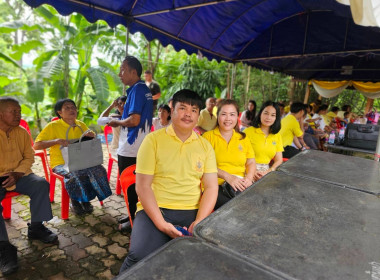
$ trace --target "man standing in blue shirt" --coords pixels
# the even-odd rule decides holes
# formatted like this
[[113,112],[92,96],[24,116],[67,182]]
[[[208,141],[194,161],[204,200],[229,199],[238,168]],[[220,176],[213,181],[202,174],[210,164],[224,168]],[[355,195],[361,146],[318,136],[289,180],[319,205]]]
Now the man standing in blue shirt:
[[[132,56],[127,56],[122,63],[119,74],[120,79],[122,83],[129,86],[127,90],[127,100],[125,104],[123,114],[121,120],[114,120],[110,121],[109,126],[114,127],[121,126],[118,152],[118,163],[120,175],[124,169],[132,165],[136,164],[136,160],[137,152],[145,136],[150,132],[152,124],[153,102],[152,94],[147,86],[140,78],[142,71],[142,66],[138,59]],[[131,217],[133,220],[136,210],[136,204],[138,200],[134,185],[128,189],[128,200]],[[130,228],[130,224],[128,225],[124,225],[124,229]]]

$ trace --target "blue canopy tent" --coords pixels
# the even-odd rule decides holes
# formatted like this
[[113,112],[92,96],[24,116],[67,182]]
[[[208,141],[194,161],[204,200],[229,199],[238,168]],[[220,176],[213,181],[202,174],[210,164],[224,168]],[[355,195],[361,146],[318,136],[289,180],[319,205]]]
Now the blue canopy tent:
[[354,23],[349,6],[342,5],[333,0],[193,0],[163,0],[157,1],[133,0],[23,0],[32,7],[37,7],[42,4],[48,4],[56,8],[60,14],[67,15],[76,12],[85,16],[88,21],[94,22],[100,19],[104,20],[112,27],[121,24],[126,25],[131,33],[142,32],[148,40],[157,39],[165,46],[170,44],[177,50],[183,49],[190,53],[200,53],[209,59],[223,60],[234,63],[243,62],[260,69],[282,72],[301,79],[338,80],[378,81],[380,77],[380,28],[359,26]]

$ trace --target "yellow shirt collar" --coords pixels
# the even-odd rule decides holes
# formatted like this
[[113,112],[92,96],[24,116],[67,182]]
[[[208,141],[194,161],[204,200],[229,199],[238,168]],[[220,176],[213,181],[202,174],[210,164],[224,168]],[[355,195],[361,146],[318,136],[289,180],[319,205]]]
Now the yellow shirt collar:
[[[223,138],[223,137],[220,132],[218,125],[213,131],[214,134],[219,136]],[[231,138],[232,140],[232,138],[236,138],[240,139],[241,136],[239,132],[238,134],[235,130],[233,130],[233,134]]]
[[[177,139],[182,142],[182,140],[180,140],[176,134],[172,125],[171,123],[166,129],[166,133],[171,136],[176,138]],[[197,140],[199,137],[193,130],[192,133],[188,139],[184,142],[182,143],[188,143],[192,141]]]

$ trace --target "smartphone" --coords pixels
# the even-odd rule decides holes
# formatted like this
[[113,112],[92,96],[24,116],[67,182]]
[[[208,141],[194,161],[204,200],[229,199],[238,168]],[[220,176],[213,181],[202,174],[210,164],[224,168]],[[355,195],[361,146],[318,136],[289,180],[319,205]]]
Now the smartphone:
[[9,176],[0,176],[0,187],[2,185],[5,180],[9,178]]
[[177,225],[174,227],[179,231],[185,236],[192,236],[192,233],[191,233],[182,227]]

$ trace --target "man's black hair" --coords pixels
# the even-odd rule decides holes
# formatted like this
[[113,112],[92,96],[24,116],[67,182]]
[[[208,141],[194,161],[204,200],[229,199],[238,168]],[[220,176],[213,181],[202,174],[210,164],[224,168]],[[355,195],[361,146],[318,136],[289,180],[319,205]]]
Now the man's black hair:
[[281,127],[281,116],[280,112],[279,103],[271,101],[266,101],[262,106],[258,114],[254,120],[253,119],[252,125],[257,128],[261,127],[261,115],[265,108],[269,106],[273,106],[275,108],[276,112],[276,119],[275,121],[270,128],[269,132],[272,134],[276,134],[280,131]]
[[126,63],[130,69],[130,70],[132,69],[136,70],[138,78],[139,77],[140,77],[142,73],[142,66],[140,62],[136,57],[132,56],[126,56],[123,61],[122,64]]
[[322,104],[324,105],[321,105],[318,109],[316,113],[318,113],[323,110],[327,110],[328,106],[326,104]]
[[75,102],[73,100],[66,98],[67,99],[62,99],[58,100],[54,107],[54,111],[58,118],[61,119],[61,117],[58,112],[59,111],[61,111],[64,104],[64,103],[68,102],[74,104],[72,105],[76,106]]
[[302,109],[304,112],[305,115],[306,113],[306,109],[305,104],[304,104],[301,102],[294,102],[290,107],[290,112],[295,114],[301,111]]
[[174,94],[173,97],[172,108],[175,108],[176,103],[180,102],[183,103],[198,107],[199,111],[202,108],[203,104],[203,102],[200,96],[195,92],[191,90],[187,89],[182,89]]
[[339,111],[339,107],[335,106],[333,107],[332,107],[331,111],[334,112],[335,112]]
[[285,105],[284,103],[277,102],[279,103],[277,103],[279,107],[283,107],[284,109]]
[[348,105],[343,105],[341,110],[345,112],[349,110],[348,109],[352,106]]

